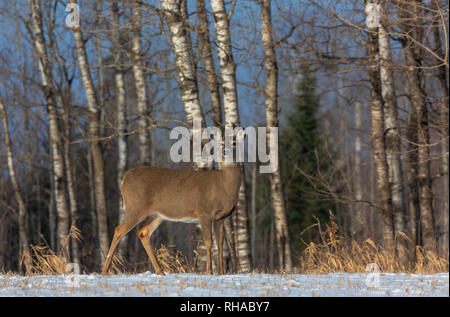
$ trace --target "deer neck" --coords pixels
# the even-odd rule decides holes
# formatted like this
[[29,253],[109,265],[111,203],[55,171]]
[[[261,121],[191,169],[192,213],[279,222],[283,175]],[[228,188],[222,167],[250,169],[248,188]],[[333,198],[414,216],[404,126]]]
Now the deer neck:
[[[224,184],[226,184],[226,189],[231,189],[236,190],[238,191],[240,186],[241,180],[241,168],[240,166],[236,164],[237,165],[223,165],[220,167],[222,174],[223,172],[224,180]],[[233,195],[237,193],[229,193]]]

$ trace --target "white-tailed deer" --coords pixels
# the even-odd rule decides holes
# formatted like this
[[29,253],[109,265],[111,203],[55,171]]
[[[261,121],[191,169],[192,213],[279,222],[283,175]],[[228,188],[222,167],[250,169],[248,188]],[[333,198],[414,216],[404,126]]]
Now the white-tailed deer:
[[241,167],[234,163],[221,162],[219,170],[192,171],[145,166],[138,167],[125,172],[121,188],[121,192],[126,213],[123,222],[115,228],[114,236],[101,273],[106,274],[109,270],[114,253],[121,239],[138,224],[145,221],[144,225],[137,233],[157,274],[164,275],[152,250],[150,236],[163,220],[186,222],[199,221],[202,229],[207,253],[207,262],[206,273],[211,274],[212,225],[213,225],[218,246],[219,266],[218,265],[219,274],[223,274],[223,225],[225,218],[231,214],[237,204],[239,188],[241,183]]

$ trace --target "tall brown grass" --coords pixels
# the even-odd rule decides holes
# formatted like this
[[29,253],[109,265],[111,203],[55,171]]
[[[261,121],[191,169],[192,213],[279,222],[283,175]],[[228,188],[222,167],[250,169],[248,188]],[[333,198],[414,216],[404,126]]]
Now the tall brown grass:
[[[190,273],[194,272],[194,266],[190,264],[186,256],[185,256],[179,251],[175,251],[171,248],[168,248],[166,245],[162,244],[159,249],[153,250],[156,256],[162,270],[167,273]],[[138,273],[153,269],[151,263],[146,256],[144,262],[132,263],[128,262],[122,255],[116,253],[113,258],[111,266],[111,271],[117,274],[125,273],[126,274]]]
[[179,251],[172,251],[168,249],[164,244],[157,250],[156,254],[157,258],[162,270],[168,273],[194,273],[194,266],[190,264],[187,258]]
[[[381,272],[430,273],[449,272],[449,261],[434,254],[426,253],[419,245],[415,250],[415,260],[405,266],[400,264],[396,257],[369,238],[360,243],[346,236],[340,235],[338,226],[334,220],[333,214],[330,213],[330,222],[322,226],[319,221],[314,227],[318,230],[320,242],[316,243],[312,242],[308,243],[305,249],[298,258],[299,265],[295,271],[307,274],[323,274],[337,272],[366,272],[367,265],[373,263],[377,264]],[[69,253],[70,239],[82,240],[80,231],[73,226],[63,243],[62,247],[58,253],[53,252],[48,244],[30,247],[30,254],[25,254],[22,259],[22,263],[26,264],[25,257],[29,256],[31,265],[26,268],[27,274],[32,275],[36,274],[43,275],[65,274],[70,273],[66,271],[70,262]],[[163,271],[169,273],[195,273],[195,264],[190,264],[187,258],[179,251],[174,251],[163,244],[156,252],[156,256]],[[136,265],[127,262],[120,254],[115,254],[111,268],[115,274],[128,273],[136,273]],[[144,265],[143,270],[148,269],[151,265]]]
[[411,256],[416,258],[406,265],[399,263],[398,258],[370,239],[367,239],[360,243],[351,238],[339,234],[339,229],[334,219],[333,215],[330,211],[330,222],[322,227],[319,220],[315,226],[318,231],[320,239],[320,243],[316,243],[310,242],[302,253],[299,258],[299,269],[301,273],[318,274],[322,274],[334,272],[366,272],[367,265],[373,263],[377,264],[381,272],[426,273],[424,274],[443,272],[449,272],[449,260],[430,253],[425,254],[423,247],[417,246]]
[[[34,245],[30,246],[30,254],[24,253],[21,260],[21,265],[25,266],[26,274],[50,275],[57,274],[62,274],[71,273],[67,271],[70,260],[69,254],[70,240],[75,239],[81,242],[81,234],[79,229],[74,226],[72,226],[69,231],[68,235],[64,238],[59,252],[55,253],[45,241],[43,245]],[[29,262],[25,260],[29,258]],[[25,264],[30,263],[30,266]]]
[[[72,227],[69,233],[64,240],[61,248],[59,252],[55,253],[45,241],[43,245],[38,245],[30,246],[30,254],[24,254],[21,261],[21,265],[27,263],[26,256],[30,259],[31,266],[26,267],[26,275],[49,275],[68,274],[68,265],[70,262],[69,251],[70,239],[74,239],[81,240],[81,236],[80,232],[77,228]],[[169,273],[190,273],[194,272],[194,268],[189,263],[186,257],[179,251],[172,251],[163,244],[156,252],[156,256],[163,271]],[[120,254],[116,253],[111,264],[111,271],[116,274],[129,273],[136,273],[135,267],[133,268]]]

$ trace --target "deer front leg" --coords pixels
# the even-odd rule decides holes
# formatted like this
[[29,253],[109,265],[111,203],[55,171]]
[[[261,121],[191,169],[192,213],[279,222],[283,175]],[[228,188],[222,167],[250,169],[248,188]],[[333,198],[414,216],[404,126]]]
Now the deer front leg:
[[212,243],[212,222],[210,218],[208,217],[202,217],[199,219],[203,234],[206,250],[206,260],[207,258],[206,274],[210,274],[213,272],[211,271],[212,263],[211,251]]
[[102,274],[107,274],[109,270],[114,254],[119,243],[124,236],[132,229],[137,225],[138,221],[130,221],[129,222],[127,218],[125,218],[124,222],[116,227],[114,233],[113,241],[112,242],[102,269]]

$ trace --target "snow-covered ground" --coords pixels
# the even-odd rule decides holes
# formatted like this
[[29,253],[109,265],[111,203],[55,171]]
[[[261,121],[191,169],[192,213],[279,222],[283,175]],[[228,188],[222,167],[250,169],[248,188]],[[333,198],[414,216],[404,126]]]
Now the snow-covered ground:
[[406,274],[382,273],[378,276],[365,274],[338,273],[322,275],[306,275],[300,274],[282,275],[260,274],[216,275],[211,276],[194,274],[168,274],[163,277],[147,272],[141,274],[104,276],[96,274],[86,275],[75,275],[33,276],[29,277],[21,276],[0,275],[0,296],[152,296],[219,296],[317,296],[449,296],[449,273],[444,273],[428,275],[420,274]]

